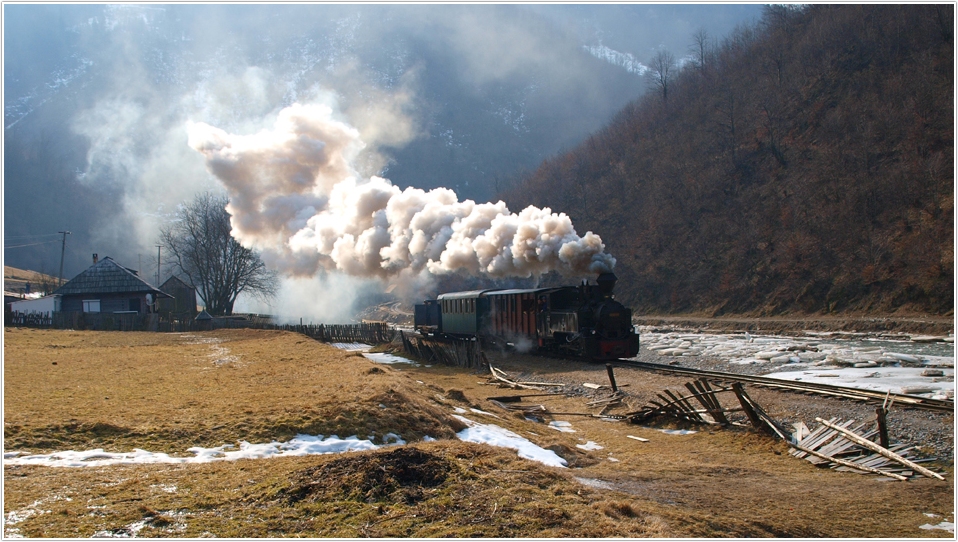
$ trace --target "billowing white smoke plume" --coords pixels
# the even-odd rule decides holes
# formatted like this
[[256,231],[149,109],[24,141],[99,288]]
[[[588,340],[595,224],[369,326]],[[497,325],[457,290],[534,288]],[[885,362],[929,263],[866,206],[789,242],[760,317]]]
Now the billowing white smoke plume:
[[203,123],[189,124],[189,145],[205,156],[208,169],[227,187],[234,237],[246,246],[262,251],[267,263],[290,275],[315,275],[319,269],[339,270],[353,276],[390,278],[415,276],[425,271],[438,275],[460,271],[497,277],[527,277],[555,270],[566,275],[583,275],[609,271],[615,264],[598,235],[589,232],[579,237],[567,215],[530,206],[515,215],[503,202],[478,204],[470,200],[460,202],[453,191],[443,188],[426,191],[414,188],[400,189],[381,177],[361,179],[352,164],[364,146],[355,128],[335,119],[330,106],[296,104],[281,111],[273,129],[250,135],[234,135]]

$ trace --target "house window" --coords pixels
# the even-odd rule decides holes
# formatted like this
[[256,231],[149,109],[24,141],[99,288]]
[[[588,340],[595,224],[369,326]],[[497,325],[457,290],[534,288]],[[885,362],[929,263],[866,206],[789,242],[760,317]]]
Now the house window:
[[96,299],[97,300],[82,300],[84,314],[85,313],[100,313],[100,300]]

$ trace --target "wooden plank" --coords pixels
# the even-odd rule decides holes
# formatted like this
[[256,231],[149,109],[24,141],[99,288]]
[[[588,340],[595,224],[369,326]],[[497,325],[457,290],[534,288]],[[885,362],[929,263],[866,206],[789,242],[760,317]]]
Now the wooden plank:
[[762,428],[762,422],[752,407],[751,403],[746,397],[742,384],[738,382],[732,384],[734,392],[753,427],[758,428]]
[[862,471],[870,472],[894,478],[903,481],[907,481],[906,477],[874,468],[856,464],[852,462],[826,455],[790,442],[789,445],[801,451],[827,461]]
[[677,404],[681,405],[683,413],[686,413],[688,418],[692,420],[705,421],[695,412],[695,408],[684,398],[674,395],[671,391],[666,389],[664,393],[673,398]]
[[944,477],[939,474],[922,467],[899,455],[859,436],[845,429],[832,425],[820,418],[816,418],[816,420],[837,430],[858,443],[895,461],[907,466],[928,477],[936,478],[943,481]]
[[695,387],[692,383],[686,383],[685,386],[692,392],[692,396],[701,403],[707,413],[711,416],[713,420],[717,422],[718,418],[714,412],[712,406],[708,400],[702,395],[698,393]]
[[712,389],[707,380],[703,378],[699,380],[697,387],[701,387],[703,392],[707,393],[707,398],[714,408],[714,412],[713,416],[720,423],[728,425],[729,421],[724,414],[723,409],[716,395],[716,390]]

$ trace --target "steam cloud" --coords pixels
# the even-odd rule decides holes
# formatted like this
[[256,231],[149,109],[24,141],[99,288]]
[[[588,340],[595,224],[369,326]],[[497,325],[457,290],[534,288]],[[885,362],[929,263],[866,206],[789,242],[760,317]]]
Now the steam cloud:
[[313,276],[322,269],[341,271],[352,276],[387,278],[418,276],[424,271],[437,275],[460,271],[497,277],[527,277],[555,270],[566,275],[593,274],[611,270],[616,260],[605,252],[601,238],[591,232],[578,236],[568,215],[530,206],[515,215],[503,202],[478,204],[471,200],[459,201],[454,191],[444,188],[426,191],[412,187],[402,190],[380,176],[363,180],[354,167],[356,156],[365,148],[356,129],[334,118],[333,108],[323,104],[305,105],[295,104],[279,112],[274,128],[251,135],[231,134],[202,122],[188,124],[189,145],[205,156],[207,168],[224,184],[228,192],[233,236],[246,246],[260,250],[268,264],[292,276]]

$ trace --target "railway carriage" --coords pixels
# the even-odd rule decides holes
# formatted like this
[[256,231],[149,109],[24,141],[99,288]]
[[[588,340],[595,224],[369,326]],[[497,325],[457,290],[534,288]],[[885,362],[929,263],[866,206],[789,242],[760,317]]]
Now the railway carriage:
[[415,307],[415,328],[424,334],[460,337],[477,337],[489,342],[512,346],[523,350],[532,349],[566,353],[597,360],[615,359],[635,356],[639,349],[638,335],[631,323],[631,310],[614,300],[612,293],[616,278],[611,272],[598,276],[597,284],[534,289],[496,289],[446,293]]

